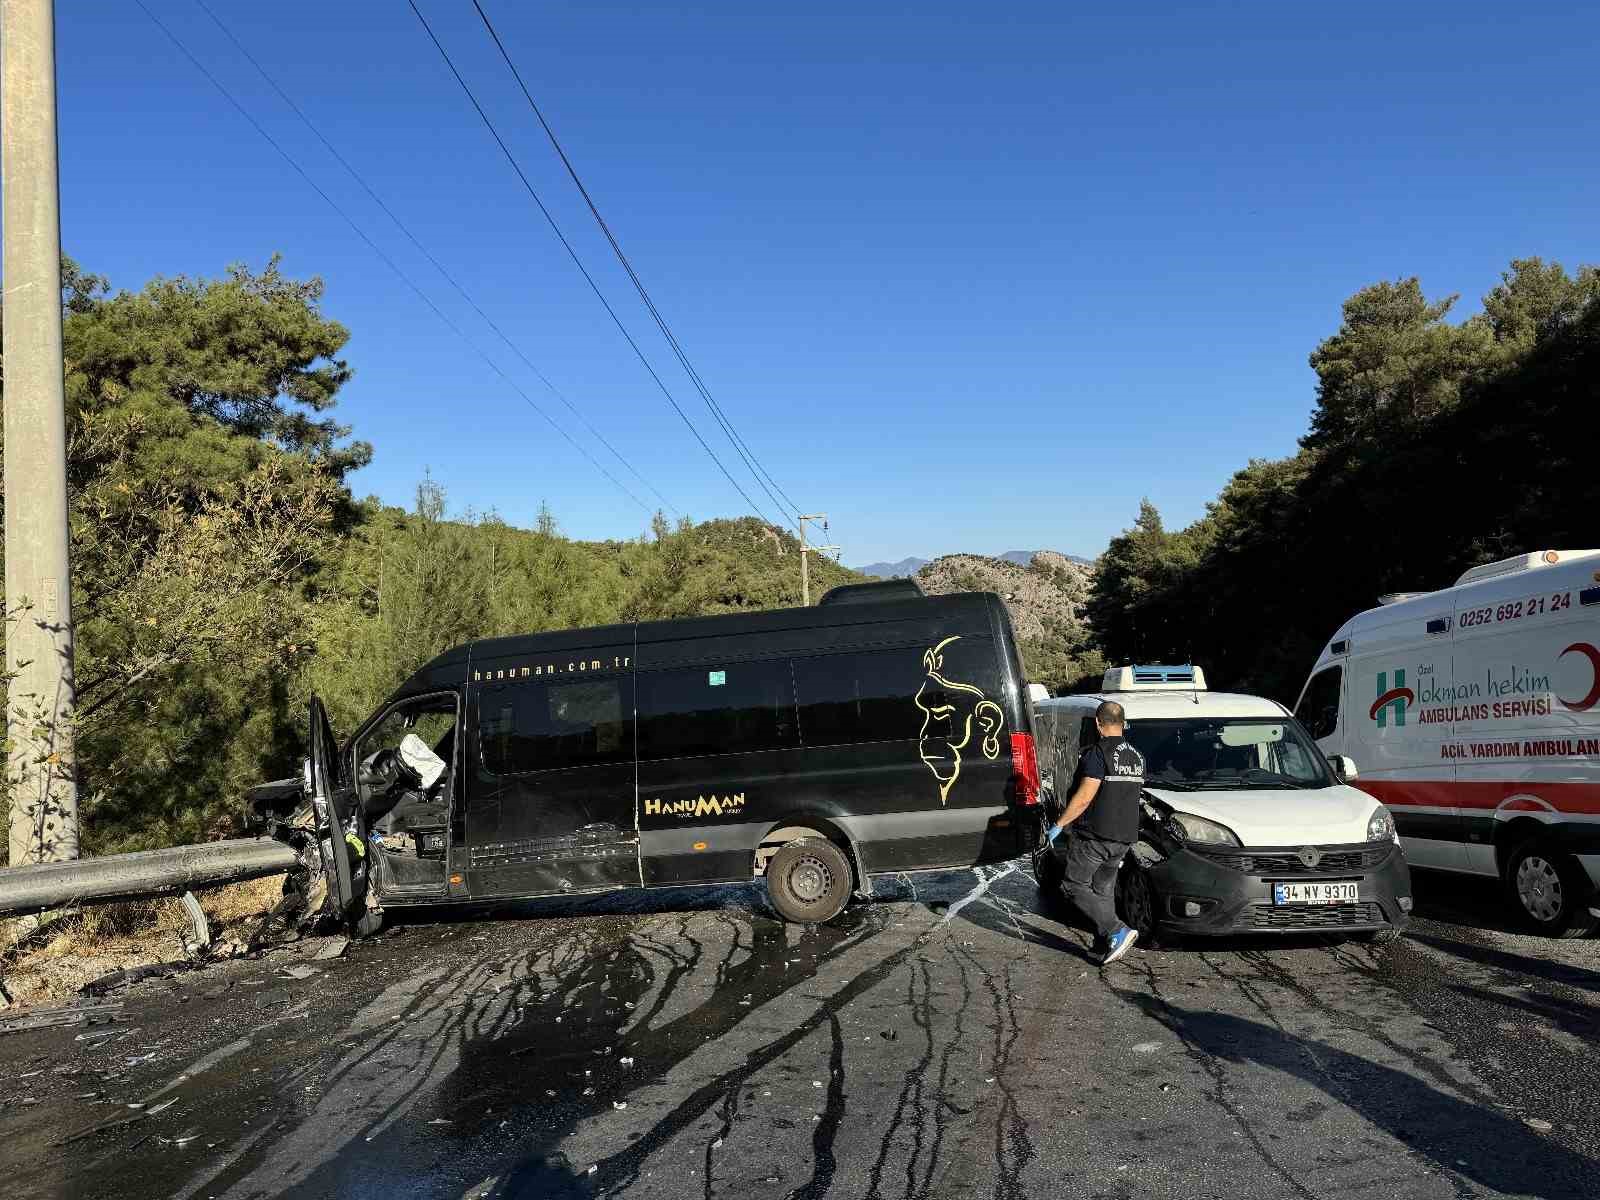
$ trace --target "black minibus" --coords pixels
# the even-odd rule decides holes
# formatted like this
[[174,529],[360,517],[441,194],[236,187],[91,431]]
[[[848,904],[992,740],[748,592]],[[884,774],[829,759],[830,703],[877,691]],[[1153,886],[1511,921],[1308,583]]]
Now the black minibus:
[[446,651],[415,673],[340,747],[318,700],[310,700],[310,755],[301,780],[264,785],[252,794],[257,813],[300,853],[311,911],[361,930],[377,928],[387,908],[763,879],[775,910],[793,922],[826,922],[855,895],[870,896],[873,873],[918,871],[1008,860],[1032,850],[1039,837],[1038,778],[1029,707],[1011,623],[999,596],[982,592],[928,597],[910,580],[836,587],[815,606],[478,640]]

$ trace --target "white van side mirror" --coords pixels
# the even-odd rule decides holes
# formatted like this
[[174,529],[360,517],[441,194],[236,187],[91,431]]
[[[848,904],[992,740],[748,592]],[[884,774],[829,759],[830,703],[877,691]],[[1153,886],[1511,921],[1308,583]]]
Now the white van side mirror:
[[1340,782],[1348,783],[1358,776],[1358,768],[1353,759],[1344,755],[1335,755],[1330,757],[1329,762],[1335,776]]

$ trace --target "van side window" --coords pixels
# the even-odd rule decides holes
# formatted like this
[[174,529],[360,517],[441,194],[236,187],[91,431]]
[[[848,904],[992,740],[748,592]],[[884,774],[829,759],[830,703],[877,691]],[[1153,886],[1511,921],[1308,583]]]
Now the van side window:
[[[1098,728],[1093,715],[1082,717],[1076,753],[1080,758],[1083,752],[1098,743],[1100,737]],[[1073,764],[1073,770],[1077,767],[1076,759]]]
[[912,698],[923,676],[919,649],[904,649],[800,658],[793,661],[802,743],[808,746],[835,745],[894,740],[917,738],[922,716]]
[[797,727],[789,659],[773,661],[731,663],[725,667],[700,667],[640,673],[637,677],[638,697],[639,756],[643,760],[770,750],[793,747],[797,742]]
[[1313,739],[1320,740],[1332,735],[1337,729],[1341,694],[1342,666],[1335,665],[1316,674],[1309,683],[1295,713]]
[[632,690],[627,676],[560,682],[521,683],[481,689],[479,700],[479,732],[483,765],[491,774],[504,775],[631,761],[633,753]]

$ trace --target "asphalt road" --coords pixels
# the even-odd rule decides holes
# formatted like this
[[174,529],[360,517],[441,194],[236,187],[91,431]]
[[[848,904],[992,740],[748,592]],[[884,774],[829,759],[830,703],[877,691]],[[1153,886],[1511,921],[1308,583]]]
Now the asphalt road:
[[833,928],[785,927],[751,886],[664,892],[523,907],[510,916],[398,927],[330,962],[307,963],[299,950],[131,986],[113,1023],[0,1034],[0,1173],[8,1200],[42,1197],[798,1197],[1262,1197],[1600,1196],[1600,942],[1556,943],[1505,931],[1489,889],[1418,876],[1419,918],[1405,941],[1382,949],[1319,937],[1140,951],[1103,972],[1085,959],[1087,939],[1039,897],[1025,864],[886,880]]

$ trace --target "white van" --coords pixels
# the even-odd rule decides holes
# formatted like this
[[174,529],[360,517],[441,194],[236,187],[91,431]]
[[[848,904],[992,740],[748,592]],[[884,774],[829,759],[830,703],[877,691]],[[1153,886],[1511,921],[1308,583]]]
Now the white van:
[[1325,646],[1298,700],[1296,713],[1327,754],[1349,756],[1359,765],[1359,785],[1392,809],[1412,866],[1501,878],[1513,909],[1530,927],[1554,936],[1582,936],[1600,924],[1591,909],[1600,869],[1600,550],[1546,550],[1475,567],[1444,590],[1391,596],[1342,625]]
[[[1114,698],[1126,709],[1126,737],[1146,760],[1140,839],[1118,871],[1118,914],[1148,942],[1153,936],[1328,932],[1389,941],[1405,926],[1412,904],[1409,872],[1390,816],[1382,804],[1342,780],[1353,764],[1328,761],[1284,706],[1260,696],[1209,692],[1198,666],[1123,666],[1107,671],[1098,694],[1068,696],[1034,703],[1033,719],[1046,819],[1054,821],[1065,806],[1081,751],[1098,736],[1093,714],[1100,701]],[[1035,867],[1041,886],[1051,892],[1059,886],[1071,831],[1035,852]]]

